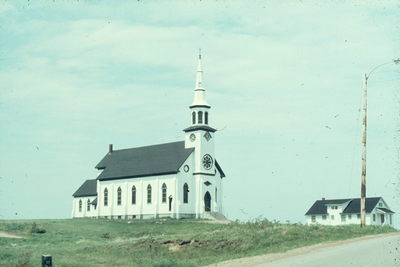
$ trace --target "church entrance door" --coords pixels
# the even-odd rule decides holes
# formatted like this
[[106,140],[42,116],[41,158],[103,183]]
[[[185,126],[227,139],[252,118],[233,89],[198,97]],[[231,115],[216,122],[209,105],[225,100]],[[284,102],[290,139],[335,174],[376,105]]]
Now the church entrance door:
[[209,192],[207,191],[204,197],[205,210],[206,212],[209,211],[207,212],[211,211],[211,196]]

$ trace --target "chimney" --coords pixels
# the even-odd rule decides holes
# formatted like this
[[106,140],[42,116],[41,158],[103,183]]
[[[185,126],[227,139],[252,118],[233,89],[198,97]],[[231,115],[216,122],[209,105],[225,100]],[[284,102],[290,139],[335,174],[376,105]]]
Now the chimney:
[[109,144],[109,153],[110,155],[113,151],[113,144]]
[[324,196],[322,199],[323,200],[325,200]]

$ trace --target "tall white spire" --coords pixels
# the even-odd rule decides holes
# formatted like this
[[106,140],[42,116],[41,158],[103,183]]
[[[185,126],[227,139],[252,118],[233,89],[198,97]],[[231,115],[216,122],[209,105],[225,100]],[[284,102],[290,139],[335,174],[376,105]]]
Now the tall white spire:
[[201,49],[199,49],[199,54],[198,65],[197,69],[196,80],[194,98],[192,105],[189,107],[200,106],[210,107],[205,99],[205,89],[203,86],[203,73],[201,59]]

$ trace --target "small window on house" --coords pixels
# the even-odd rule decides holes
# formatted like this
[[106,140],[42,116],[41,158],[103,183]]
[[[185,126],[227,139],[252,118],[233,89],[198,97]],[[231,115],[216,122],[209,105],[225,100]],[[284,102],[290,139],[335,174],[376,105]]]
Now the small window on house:
[[162,203],[166,203],[167,195],[167,187],[165,183],[163,183],[162,188]]
[[361,215],[359,214],[357,214],[357,219],[360,219],[361,217]]
[[333,220],[335,219],[334,215],[331,215],[330,219],[331,217],[331,220]]
[[390,214],[389,216],[390,222],[390,226],[392,223],[392,214]]
[[343,215],[342,213],[341,217],[341,221],[344,222],[346,221],[346,215]]
[[91,203],[89,199],[87,201],[87,211],[90,211],[90,203]]
[[380,208],[381,206],[382,208],[383,204],[381,202],[378,204]]
[[217,194],[218,196],[217,188],[215,188],[215,202],[217,202]]
[[311,220],[313,223],[316,222],[316,216],[311,216]]
[[203,123],[203,113],[204,112],[200,111],[198,113],[198,122],[199,124]]
[[338,209],[338,206],[335,206],[335,209]]
[[205,112],[205,124],[208,124],[208,112]]
[[196,124],[196,112],[192,112],[192,124]]
[[147,203],[150,204],[152,200],[151,198],[152,196],[152,189],[150,183],[147,187]]
[[104,190],[104,206],[108,206],[108,190],[106,187]]
[[183,203],[188,203],[188,195],[189,189],[187,183],[185,183],[183,187]]
[[322,219],[325,220],[327,219],[327,215],[322,215]]
[[348,219],[352,219],[352,215],[350,213],[348,216]]
[[133,185],[131,191],[132,195],[132,199],[131,200],[132,204],[136,204],[136,187],[134,186]]
[[117,194],[117,205],[121,205],[122,199],[122,191],[120,187],[118,187]]
[[82,212],[82,200],[79,200],[79,212]]
[[373,221],[376,221],[376,216],[377,215],[373,214]]

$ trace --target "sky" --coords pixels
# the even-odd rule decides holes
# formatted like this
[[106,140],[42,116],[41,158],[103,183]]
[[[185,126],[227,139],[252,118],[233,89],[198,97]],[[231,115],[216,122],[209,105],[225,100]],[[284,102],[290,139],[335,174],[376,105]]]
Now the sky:
[[[361,170],[361,117],[360,108],[364,73],[368,73],[376,66],[400,57],[400,2],[396,1],[255,1],[130,1],[0,1],[0,219],[70,218],[72,209],[72,195],[85,179],[95,179],[98,173],[94,167],[108,151],[108,144],[114,144],[114,150],[184,140],[184,129],[191,124],[190,104],[193,98],[198,50],[202,49],[204,76],[203,84],[207,90],[207,101],[211,106],[210,125],[216,128],[216,157],[227,176],[224,180],[224,213],[229,219],[246,221],[262,218],[284,222],[305,222],[304,214],[315,201],[322,198],[351,198],[360,196]],[[393,211],[400,213],[400,65],[388,63],[372,72],[368,84],[367,196],[382,196]],[[395,215],[395,225],[400,228],[400,215]]]

